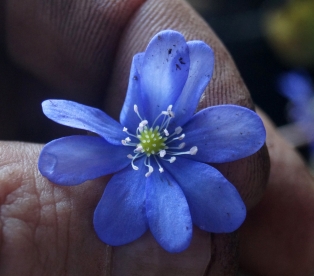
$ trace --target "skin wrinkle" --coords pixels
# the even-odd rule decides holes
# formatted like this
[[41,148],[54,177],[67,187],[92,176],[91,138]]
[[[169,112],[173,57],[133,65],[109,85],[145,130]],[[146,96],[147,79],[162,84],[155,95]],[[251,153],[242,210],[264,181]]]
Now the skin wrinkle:
[[[73,260],[77,257],[78,247],[89,248],[93,253],[97,252],[105,246],[99,241],[95,235],[89,236],[83,233],[76,234],[76,229],[87,228],[80,224],[86,225],[86,220],[80,222],[80,218],[83,213],[88,213],[88,233],[93,233],[92,222],[92,215],[101,194],[100,190],[103,189],[104,177],[98,181],[103,184],[94,187],[95,195],[90,196],[86,193],[91,187],[83,187],[84,193],[82,191],[74,191],[67,187],[56,186],[41,177],[37,169],[23,170],[27,166],[37,166],[37,157],[41,146],[36,146],[37,153],[32,152],[33,156],[30,160],[27,153],[20,156],[19,152],[25,152],[23,148],[26,144],[15,143],[15,147],[7,147],[15,152],[12,154],[8,149],[5,154],[10,154],[12,162],[16,159],[26,166],[20,166],[13,171],[19,173],[19,181],[7,185],[18,187],[10,192],[6,192],[8,199],[6,203],[1,205],[1,219],[6,230],[1,234],[5,234],[5,239],[6,243],[1,245],[0,272],[1,275],[20,275],[22,268],[30,272],[30,275],[41,275],[46,274],[50,275],[51,271],[59,275],[66,275],[66,271],[70,271],[70,275],[84,275],[91,270],[76,268],[79,260]],[[20,260],[21,266],[16,266],[9,261],[14,256],[22,253],[27,254]],[[83,201],[82,197],[92,203],[91,206],[74,206]],[[102,265],[94,268],[95,275],[100,275],[100,271],[105,270]],[[86,253],[89,258],[84,257],[87,263],[90,257],[94,260],[91,253]],[[91,238],[96,241],[89,245]],[[71,199],[79,200],[74,204]],[[72,213],[75,216],[72,222]],[[65,262],[59,262],[59,258]],[[102,258],[98,262],[103,263]],[[45,246],[46,241],[49,249]],[[0,147],[4,144],[9,143],[1,143]],[[35,174],[28,174],[33,171]],[[70,246],[65,246],[66,242]],[[98,198],[94,198],[96,194]],[[96,242],[96,246],[92,245]]]

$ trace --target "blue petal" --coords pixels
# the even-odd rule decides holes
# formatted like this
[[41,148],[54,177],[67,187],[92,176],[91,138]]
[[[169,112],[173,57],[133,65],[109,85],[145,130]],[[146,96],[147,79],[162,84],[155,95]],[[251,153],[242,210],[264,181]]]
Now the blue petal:
[[119,246],[131,242],[135,240],[145,233],[148,227],[145,209],[145,183],[146,181],[144,169],[139,165],[139,171],[134,171],[130,165],[122,171],[114,175],[109,182],[99,203],[98,204],[94,214],[94,227],[96,232],[101,240],[106,243],[113,246]]
[[141,74],[141,90],[143,97],[146,114],[146,119],[151,123],[162,111],[166,110],[169,105],[173,105],[182,91],[188,75],[190,64],[188,47],[182,34],[170,30],[160,32],[153,37],[146,50],[140,74]]
[[264,126],[259,116],[254,112],[246,108],[234,105],[220,105],[207,108],[196,114],[183,128],[185,135],[186,148],[197,146],[198,150],[197,154],[193,156],[187,154],[186,157],[197,161],[219,163],[234,161],[251,155],[258,151],[265,143],[266,134]]
[[187,43],[189,50],[190,62],[190,66],[189,75],[186,83],[183,89],[182,93],[179,97],[173,108],[175,115],[174,121],[177,126],[181,126],[185,124],[193,115],[196,109],[199,102],[200,98],[209,82],[212,76],[214,65],[214,54],[212,50],[208,45],[201,41],[191,41]]
[[141,121],[138,116],[134,111],[134,105],[137,104],[139,112],[142,117],[144,115],[143,108],[143,103],[141,95],[141,77],[139,73],[144,54],[145,53],[139,53],[134,56],[131,67],[128,89],[123,107],[120,114],[120,121],[123,126],[128,128],[131,132],[135,133],[136,129]]
[[203,230],[215,233],[222,233],[231,232],[237,229],[243,222],[246,216],[246,208],[239,194],[234,186],[224,178],[224,176],[217,170],[209,165],[182,158],[178,158],[175,162],[171,164],[168,162],[163,162],[164,167],[171,173],[182,189],[185,195],[189,205],[193,223]]
[[44,146],[39,156],[38,167],[42,175],[46,177],[51,181],[57,184],[64,185],[76,185],[86,181],[92,179],[118,171],[127,166],[131,162],[127,157],[131,150],[130,147],[122,146],[115,146],[106,142],[103,138],[91,136],[69,136],[52,141]]
[[146,192],[146,202],[147,216],[150,229],[157,242],[166,250],[173,253],[176,252],[180,252],[186,249],[190,243],[192,235],[192,223],[188,205],[185,197],[181,189],[175,180],[167,172],[161,173],[157,172],[152,173],[147,179]]
[[76,128],[81,129],[87,130],[98,134],[103,137],[109,142],[116,145],[121,145],[121,140],[126,138],[126,134],[122,131],[123,127],[117,122],[102,111],[98,109],[83,105],[75,102],[63,100],[47,100],[42,103],[43,113],[50,119],[60,124]]
[[298,104],[303,103],[307,103],[313,92],[313,87],[310,76],[304,72],[294,71],[292,71],[292,72],[284,74],[279,78],[279,86],[282,94],[285,96],[294,103]]

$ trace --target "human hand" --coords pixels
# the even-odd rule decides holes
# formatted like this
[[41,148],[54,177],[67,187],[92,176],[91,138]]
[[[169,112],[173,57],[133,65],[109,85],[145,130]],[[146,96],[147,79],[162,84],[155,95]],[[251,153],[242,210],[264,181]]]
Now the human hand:
[[[213,78],[206,92],[206,97],[200,104],[200,109],[208,105],[231,103],[253,108],[248,92],[239,75],[230,57],[219,41],[208,27],[183,1],[108,1],[104,2],[78,1],[42,3],[29,0],[22,3],[15,1],[8,1],[6,8],[6,46],[12,60],[28,73],[18,72],[17,78],[35,90],[26,100],[24,95],[19,95],[28,108],[35,109],[34,103],[47,98],[58,98],[70,99],[87,104],[97,102],[104,93],[105,111],[116,118],[122,105],[126,89],[131,59],[134,54],[144,50],[150,38],[158,31],[164,29],[174,29],[183,33],[187,40],[196,39],[204,40],[215,50],[216,64]],[[1,144],[1,224],[2,228],[0,273],[4,275],[17,275],[21,274],[40,275],[44,274],[93,275],[124,275],[128,274],[143,275],[151,274],[180,275],[230,275],[237,267],[237,234],[211,235],[195,228],[191,246],[183,253],[172,255],[160,248],[149,233],[133,243],[124,246],[112,248],[99,241],[94,232],[92,225],[93,212],[109,177],[105,177],[74,187],[61,187],[50,183],[37,172],[37,159],[42,145],[5,142]],[[262,196],[268,174],[268,161],[267,152],[264,147],[260,152],[248,158],[227,164],[217,166],[238,189],[249,209],[253,207]],[[45,125],[38,124],[36,128],[53,131],[51,137],[61,137],[55,127],[45,120],[41,120]],[[7,77],[4,87],[16,91],[16,82],[7,82]],[[4,75],[10,76],[10,72]]]

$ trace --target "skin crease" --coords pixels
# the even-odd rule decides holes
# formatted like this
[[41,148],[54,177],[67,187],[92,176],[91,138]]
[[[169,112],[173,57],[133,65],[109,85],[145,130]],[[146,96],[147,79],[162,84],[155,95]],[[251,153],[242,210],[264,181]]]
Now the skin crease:
[[[254,108],[249,94],[229,54],[204,21],[183,1],[151,0],[131,0],[101,1],[75,0],[62,1],[7,0],[0,8],[6,19],[0,30],[2,37],[6,34],[3,45],[9,56],[0,62],[0,88],[7,96],[1,105],[6,112],[1,118],[3,132],[18,131],[21,127],[15,103],[10,100],[11,95],[19,97],[22,107],[32,107],[35,111],[41,100],[53,97],[65,98],[88,104],[99,101],[99,97],[105,95],[105,111],[117,118],[125,93],[132,56],[139,51],[143,51],[151,37],[160,30],[170,28],[183,32],[187,40],[202,39],[214,48],[216,60],[214,75],[199,108],[217,104],[231,103]],[[172,275],[233,275],[237,267],[238,257],[238,233],[211,235],[196,229],[189,249],[180,254],[169,254],[159,247],[149,233],[133,243],[124,246],[112,248],[99,241],[92,227],[93,212],[109,178],[105,177],[73,187],[65,187],[54,185],[40,175],[37,169],[37,159],[42,145],[13,142],[0,142],[0,149],[0,226],[0,275],[127,275]],[[312,197],[313,181],[305,167],[292,149],[280,139],[271,125],[267,123],[268,139],[272,167],[267,191],[261,203],[248,214],[248,220],[240,231],[241,265],[255,275],[307,275],[313,271],[313,219],[310,215],[314,208]],[[266,147],[249,158],[227,164],[216,166],[238,188],[249,210],[256,205],[263,195],[268,176],[269,165]],[[29,124],[30,129],[45,129],[46,124],[58,138],[60,126],[48,123],[48,119],[38,119],[35,125]],[[285,209],[294,214],[288,221]],[[276,205],[278,212],[271,212]],[[267,259],[260,252],[267,252]],[[301,208],[292,208],[301,204]],[[274,235],[279,232],[286,235]],[[285,270],[287,263],[290,270]],[[295,225],[299,226],[296,232]]]

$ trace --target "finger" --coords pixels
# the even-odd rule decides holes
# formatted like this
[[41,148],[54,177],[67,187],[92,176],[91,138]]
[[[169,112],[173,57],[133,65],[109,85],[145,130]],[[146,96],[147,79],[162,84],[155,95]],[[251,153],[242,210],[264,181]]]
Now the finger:
[[278,275],[312,275],[314,271],[314,221],[313,217],[314,211],[314,180],[304,162],[296,152],[277,132],[267,116],[260,112],[267,130],[267,145],[270,150],[271,168],[269,182],[266,192],[261,201],[257,206],[248,213],[247,219],[240,232],[241,236],[241,266],[253,275],[261,275],[265,276]]
[[[234,65],[226,51],[207,26],[184,2],[174,1],[170,3],[161,1],[148,1],[131,21],[122,39],[123,42],[117,55],[118,59],[115,68],[123,69],[123,62],[119,66],[119,62],[124,61],[130,62],[133,53],[138,52],[144,49],[150,37],[156,32],[161,29],[168,28],[173,28],[183,32],[187,39],[202,39],[211,45],[214,49],[216,53],[216,67],[213,81],[210,87],[206,92],[210,100],[203,101],[200,107],[206,104],[231,103],[252,107],[248,93],[237,72]],[[231,163],[226,166],[219,167],[219,169],[225,173],[230,181],[235,184],[240,191],[246,203],[249,207],[253,205],[261,195],[265,178],[267,174],[267,158],[265,150],[250,160],[243,160],[239,163]],[[116,70],[115,77],[116,82],[112,86],[118,90],[112,90],[115,95],[122,95],[117,93],[125,90],[119,90],[118,80],[122,85],[124,79],[125,89],[128,72]],[[83,89],[87,83],[92,84],[92,87],[97,87],[99,83],[79,74],[69,75],[69,79],[76,85],[70,87],[76,87],[78,83],[86,78],[88,81],[82,84]],[[216,248],[215,256],[219,253],[224,254],[228,260],[229,268],[233,266],[233,255],[226,252],[226,248],[231,244],[228,241],[225,246],[214,244],[212,248]],[[108,101],[111,113],[116,114],[121,106],[120,96],[118,98]],[[216,263],[222,270],[221,259],[216,259]],[[170,262],[168,268],[178,267],[174,262]],[[196,254],[192,249],[189,254],[190,260]],[[83,66],[86,60],[82,58],[82,63],[72,64]],[[262,165],[266,164],[263,168],[260,174],[257,173]],[[158,261],[155,265],[155,270],[161,265]],[[148,25],[142,26],[145,21],[150,20]],[[207,267],[209,259],[201,267]],[[65,63],[71,63],[71,60],[64,59]],[[198,253],[203,254],[208,254],[207,250]],[[120,263],[123,262],[127,265],[124,259],[120,259]],[[137,263],[141,263],[140,256]],[[61,42],[65,36],[61,36]],[[27,65],[30,62],[21,63]],[[154,20],[159,17],[161,20]],[[93,53],[96,50],[91,48]],[[64,80],[61,78],[61,85]],[[50,77],[50,73],[45,75]],[[210,266],[213,271],[214,266]],[[35,73],[36,65],[33,70]],[[40,44],[45,45],[42,41]],[[19,51],[11,51],[15,53]],[[101,65],[98,69],[102,69]],[[87,59],[94,61],[94,59]]]
[[[0,122],[3,127],[0,136],[1,140],[23,140],[41,142],[74,133],[65,128],[57,127],[45,119],[40,108],[40,103],[48,98],[64,98],[94,106],[100,107],[104,96],[119,38],[124,27],[130,17],[144,0],[116,1],[69,0],[43,1],[28,0],[24,1],[8,0],[4,5],[0,5],[1,20],[5,20],[5,24],[0,24],[0,36],[3,41],[5,49],[1,54],[0,61],[0,87],[3,95],[1,103]],[[1,33],[5,34],[5,40]]]
[[71,188],[54,185],[40,175],[37,169],[37,159],[42,146],[33,144],[6,142],[0,142],[0,193],[1,197],[0,208],[0,275],[11,275],[63,275],[66,270],[68,275],[107,275],[108,265],[110,261],[110,247],[100,242],[93,230],[92,219],[93,213],[105,184],[108,178],[104,177],[94,181],[87,182],[83,185]]
[[[183,1],[146,1],[130,21],[122,35],[114,66],[114,71],[110,88],[105,101],[106,111],[117,118],[124,100],[130,66],[133,55],[138,52],[144,51],[149,39],[157,32],[163,29],[173,29],[182,32],[187,40],[196,39],[203,40],[214,49],[216,62],[213,78],[199,106],[200,109],[210,105],[230,103],[254,108],[248,92],[238,73],[233,61],[221,43],[204,21]],[[249,209],[261,198],[267,178],[269,167],[267,151],[265,147],[260,152],[248,158],[222,165],[216,166],[239,190]],[[176,257],[168,255],[159,248],[155,253],[159,258],[151,258],[149,272],[162,268],[166,271],[171,269],[174,275],[182,273],[187,270],[190,262],[196,262],[194,256],[208,256],[207,248],[191,246],[185,253]],[[115,258],[114,269],[118,269],[118,264],[124,263],[129,268],[135,271],[150,251],[150,256],[154,256],[150,249],[154,248],[154,241],[146,236],[140,239],[135,243],[122,247],[114,248],[114,254]],[[224,255],[228,260],[226,267],[232,272],[235,252],[226,251],[231,241],[226,242],[228,235],[225,235],[225,246],[216,244],[217,239],[213,238],[212,248],[217,250],[210,256]],[[210,262],[210,258],[199,260],[198,268],[205,270],[210,265],[209,275],[220,275],[217,271],[223,275],[223,262],[221,258],[214,258]],[[195,243],[205,244],[209,237],[205,237],[196,232],[193,238]],[[159,256],[163,256],[168,262],[162,262]],[[143,268],[143,275],[149,271]],[[189,263],[185,258],[187,253]]]
[[6,27],[8,51],[18,64],[39,78],[63,90],[85,93],[103,88],[110,75],[113,60],[121,32],[132,14],[144,0],[122,1],[107,1],[73,0],[65,1],[59,0],[50,2],[29,0],[23,1],[9,0],[6,6]]

